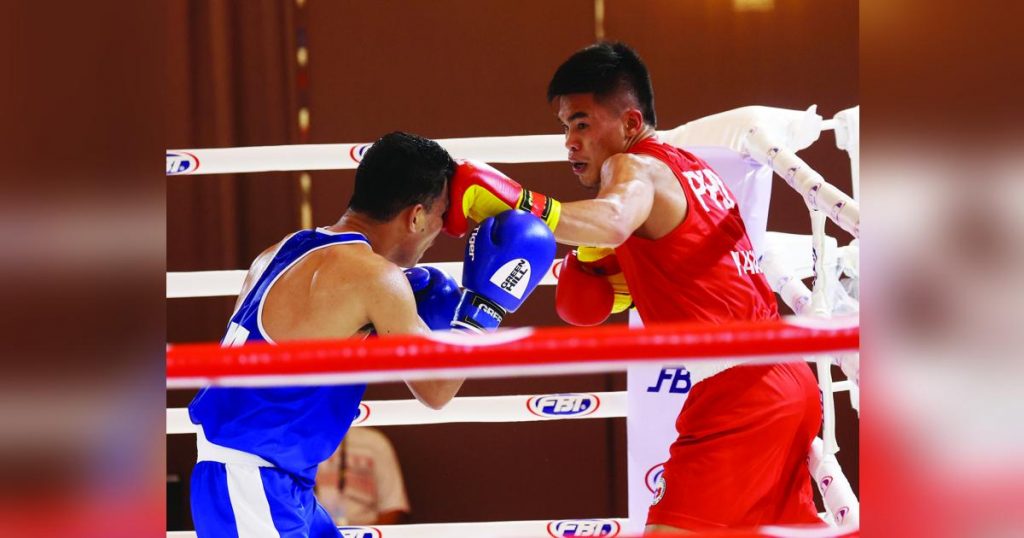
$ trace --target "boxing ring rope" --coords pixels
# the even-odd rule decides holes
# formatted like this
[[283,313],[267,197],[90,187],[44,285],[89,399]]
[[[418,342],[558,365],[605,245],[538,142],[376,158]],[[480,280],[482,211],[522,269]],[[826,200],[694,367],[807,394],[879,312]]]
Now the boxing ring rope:
[[738,321],[714,325],[695,323],[656,324],[640,330],[622,326],[551,328],[516,328],[483,335],[436,331],[427,335],[395,335],[364,340],[345,339],[277,343],[252,343],[239,347],[222,347],[217,343],[167,345],[167,388],[197,388],[210,385],[241,386],[305,385],[386,382],[402,379],[422,379],[442,377],[498,377],[568,373],[614,372],[637,363],[692,362],[744,356],[753,364],[801,360],[807,355],[855,351],[859,346],[859,326],[856,318],[813,320],[793,318],[788,321]]

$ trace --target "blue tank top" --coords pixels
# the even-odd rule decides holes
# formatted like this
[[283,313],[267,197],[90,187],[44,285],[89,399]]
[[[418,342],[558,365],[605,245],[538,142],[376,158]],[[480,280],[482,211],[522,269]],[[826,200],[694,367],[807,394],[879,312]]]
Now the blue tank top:
[[[327,460],[336,449],[356,416],[366,385],[347,385],[259,388],[209,387],[202,389],[188,406],[192,423],[201,425],[208,440],[216,444],[257,455],[312,486],[319,463]],[[286,239],[230,320],[222,346],[238,346],[247,342],[272,341],[262,328],[261,313],[265,297],[280,275],[310,252],[335,245],[350,244],[370,244],[360,233],[337,233],[317,229],[300,231]]]

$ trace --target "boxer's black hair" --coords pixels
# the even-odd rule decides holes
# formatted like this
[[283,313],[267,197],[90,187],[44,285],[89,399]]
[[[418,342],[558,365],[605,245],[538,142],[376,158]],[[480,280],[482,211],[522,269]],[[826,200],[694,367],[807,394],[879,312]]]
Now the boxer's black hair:
[[413,134],[397,131],[385,135],[378,140],[364,153],[355,175],[355,188],[348,205],[349,209],[365,214],[379,221],[388,221],[410,206],[421,204],[430,209],[442,193],[446,184],[454,174],[455,164],[448,152],[434,141]]
[[629,92],[636,98],[645,123],[656,128],[656,118],[653,90],[647,68],[636,52],[630,47],[623,43],[600,42],[579,50],[571,56],[557,69],[550,82],[547,91],[547,99],[550,104],[556,97],[577,93],[592,93],[598,101],[624,91]]

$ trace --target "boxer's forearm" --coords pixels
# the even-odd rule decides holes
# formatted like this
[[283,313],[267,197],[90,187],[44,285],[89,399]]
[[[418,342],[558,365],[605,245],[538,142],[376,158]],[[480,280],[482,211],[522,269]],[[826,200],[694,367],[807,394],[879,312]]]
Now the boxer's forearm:
[[614,248],[624,243],[643,221],[637,223],[636,210],[623,203],[617,198],[598,198],[596,199],[563,203],[560,221],[554,233],[556,239],[559,243],[571,245],[582,245]]

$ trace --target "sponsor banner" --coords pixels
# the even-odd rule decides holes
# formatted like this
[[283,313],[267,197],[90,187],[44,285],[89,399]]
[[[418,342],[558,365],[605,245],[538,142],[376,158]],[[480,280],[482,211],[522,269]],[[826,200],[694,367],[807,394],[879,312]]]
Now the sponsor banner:
[[556,418],[573,418],[587,416],[597,411],[600,405],[600,398],[595,394],[567,393],[561,394],[540,395],[532,397],[527,400],[527,408],[530,413],[539,417]]
[[432,410],[413,400],[384,400],[363,402],[352,426],[383,426],[409,424],[425,424],[463,422],[520,422],[546,420],[618,418],[626,416],[626,392],[578,393],[479,397],[457,397],[441,410]]
[[[648,510],[656,498],[660,501],[659,481],[663,471],[662,465],[668,458],[670,444],[676,439],[675,420],[691,387],[689,372],[682,363],[630,367],[627,372],[628,499],[629,517],[624,527],[624,534],[639,535],[643,533]],[[643,326],[635,309],[630,312],[630,326]]]
[[547,529],[549,536],[554,538],[569,537],[613,537],[618,536],[621,530],[621,526],[618,521],[611,519],[578,519],[574,520],[560,520],[552,521],[548,524]]

